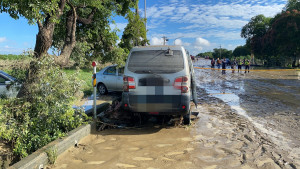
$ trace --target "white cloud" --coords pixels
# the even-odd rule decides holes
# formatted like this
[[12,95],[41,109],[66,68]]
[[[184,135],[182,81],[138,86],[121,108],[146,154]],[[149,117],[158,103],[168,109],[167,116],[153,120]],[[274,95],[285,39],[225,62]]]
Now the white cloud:
[[7,49],[12,48],[7,45],[5,45],[4,48]]
[[282,10],[285,4],[279,4],[275,3],[267,5],[265,5],[266,1],[262,4],[259,4],[256,2],[249,1],[248,3],[244,1],[236,1],[238,2],[226,3],[219,3],[214,5],[210,5],[196,4],[191,5],[187,3],[182,3],[164,4],[161,6],[153,6],[149,8],[148,12],[148,19],[151,23],[152,18],[157,20],[162,21],[161,24],[157,24],[153,26],[159,27],[163,27],[164,24],[173,23],[182,23],[186,25],[182,29],[191,29],[203,27],[210,28],[217,28],[215,27],[224,28],[239,29],[247,23],[253,17],[259,14],[262,14],[268,17],[272,17]]
[[210,46],[210,42],[207,40],[200,37],[196,38],[194,45],[195,43],[195,46]]
[[152,45],[163,45],[163,39],[162,38],[152,37],[150,43]]
[[177,39],[174,41],[175,45],[182,45],[183,44],[181,40],[179,39]]
[[5,41],[6,41],[6,37],[0,37],[0,43],[1,43]]

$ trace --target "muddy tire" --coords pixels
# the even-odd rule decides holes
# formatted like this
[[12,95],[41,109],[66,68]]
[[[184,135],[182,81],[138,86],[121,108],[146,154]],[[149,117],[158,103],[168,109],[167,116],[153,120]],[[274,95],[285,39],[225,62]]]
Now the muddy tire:
[[189,111],[188,114],[187,113],[184,117],[184,125],[190,125],[191,123],[191,111]]
[[105,85],[101,83],[102,84],[98,84],[97,88],[100,95],[106,95],[108,93],[107,89]]

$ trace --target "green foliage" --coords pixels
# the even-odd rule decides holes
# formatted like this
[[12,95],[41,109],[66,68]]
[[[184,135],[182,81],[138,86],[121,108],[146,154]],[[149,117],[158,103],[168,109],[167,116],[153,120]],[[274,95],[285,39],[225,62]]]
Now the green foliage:
[[[92,81],[91,83],[92,79],[92,74],[93,70],[91,69],[81,69],[77,72],[79,73],[77,75],[79,80],[80,78],[83,82],[82,86],[81,86],[80,90],[83,91],[84,95],[84,96],[88,96],[92,94],[93,90]],[[74,72],[75,74],[77,70],[73,69],[64,69],[64,71],[67,75],[68,76],[73,76]]]
[[241,37],[246,39],[250,39],[256,36],[260,37],[264,35],[268,30],[270,26],[270,22],[271,18],[270,17],[266,17],[263,15],[258,15],[256,16],[251,18],[251,19],[248,24],[247,24],[242,28],[241,33]]
[[76,94],[82,83],[78,80],[77,73],[72,76],[68,76],[54,64],[54,60],[49,58],[49,59],[40,60],[35,62],[38,69],[36,76],[36,80],[30,86],[30,91],[31,95],[26,97],[7,100],[4,102],[2,111],[0,115],[0,138],[8,141],[12,143],[13,150],[16,155],[22,158],[33,152],[39,148],[56,139],[64,136],[65,133],[77,127],[82,124],[88,119],[83,110],[74,110],[71,103],[75,100]]
[[53,147],[50,148],[46,150],[46,153],[48,157],[48,163],[50,164],[54,164],[58,156],[57,152],[57,148],[53,146]]
[[250,55],[251,54],[250,51],[246,45],[242,46],[238,46],[234,49],[233,54],[233,56],[237,57],[240,56]]
[[286,11],[291,11],[296,10],[300,11],[300,1],[298,0],[288,0],[286,5],[284,9]]
[[124,30],[121,41],[118,45],[124,49],[128,54],[132,47],[137,46],[144,46],[147,44],[149,44],[149,40],[147,40],[146,33],[145,24],[145,20],[140,18],[140,17],[137,11],[135,13],[131,11],[130,11],[126,17],[128,21],[128,23]]
[[[57,14],[53,11],[57,11],[59,3],[62,0],[41,1],[23,0],[2,0],[0,8],[1,6],[0,12],[7,12],[12,18],[17,19],[21,16],[25,17],[28,20],[29,24],[35,24],[38,20],[43,21],[45,18]],[[58,21],[56,20],[52,20],[56,22]]]
[[200,53],[196,55],[202,57],[207,57],[208,55],[209,58],[213,58],[213,52],[203,52],[205,53]]
[[18,55],[8,54],[6,55],[0,54],[0,60],[20,60],[29,59],[32,58],[28,55]]
[[28,71],[28,69],[16,68],[15,66],[10,72],[10,74],[14,77],[20,82],[24,82],[26,78]]
[[299,45],[300,37],[300,0],[288,0],[286,5],[282,12],[278,14],[273,18],[267,18],[262,15],[258,15],[252,18],[251,18],[250,22],[243,27],[241,33],[241,37],[246,38],[247,46],[251,46],[251,50],[254,54],[256,58],[266,61],[264,62],[269,66],[285,66],[289,65],[285,62],[291,62],[292,66],[297,66],[297,63],[300,57],[300,49]]
[[[214,58],[220,58],[220,59],[227,58],[231,58],[232,56],[232,51],[230,50],[224,49],[226,48],[220,48],[222,49],[218,48],[214,48],[216,49],[213,49],[213,53],[212,54]],[[220,56],[221,54],[221,57]]]
[[[77,20],[76,33],[76,44],[71,55],[71,59],[76,62],[75,66],[79,66],[81,68],[85,68],[89,66],[91,61],[104,62],[110,62],[115,63],[122,64],[126,58],[127,53],[116,45],[119,38],[117,34],[117,29],[111,31],[110,25],[115,22],[111,18],[116,14],[120,15],[124,15],[130,11],[129,9],[133,7],[137,2],[133,0],[122,0],[100,1],[95,1],[91,0],[85,1],[71,1],[74,6],[85,6],[85,8],[79,7],[76,10],[78,17],[88,19],[91,13],[93,13],[93,17],[91,19],[91,23],[88,24],[80,22],[80,20]],[[61,19],[61,22],[56,25],[53,38],[53,47],[59,51],[64,47],[65,41],[67,37],[66,30],[67,14],[70,8],[65,8],[64,14]]]

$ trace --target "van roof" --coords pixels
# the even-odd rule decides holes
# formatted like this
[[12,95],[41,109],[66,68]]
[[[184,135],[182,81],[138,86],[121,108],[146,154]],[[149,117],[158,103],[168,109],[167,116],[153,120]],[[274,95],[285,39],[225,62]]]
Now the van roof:
[[151,49],[153,50],[157,49],[156,50],[160,48],[161,49],[167,49],[169,48],[175,50],[173,49],[177,50],[181,50],[183,47],[184,46],[176,45],[152,45],[148,46],[136,46],[131,49],[134,50],[147,50]]

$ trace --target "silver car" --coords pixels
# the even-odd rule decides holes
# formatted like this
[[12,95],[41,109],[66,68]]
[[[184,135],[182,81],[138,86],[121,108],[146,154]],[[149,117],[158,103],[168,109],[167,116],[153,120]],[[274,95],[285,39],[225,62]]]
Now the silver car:
[[96,76],[97,88],[100,94],[103,95],[107,94],[110,91],[119,91],[119,92],[123,91],[123,79],[124,67],[122,67],[118,68],[117,65],[111,65],[113,66],[108,66],[96,73]]
[[11,97],[16,97],[19,91],[21,85],[17,82],[17,79],[2,71],[0,71],[0,98]]
[[190,57],[182,46],[143,46],[141,47],[135,47],[131,50],[126,63],[124,73],[124,87],[122,97],[122,105],[126,111],[126,109],[134,112],[146,113],[156,115],[187,115],[190,111],[190,102],[191,98],[197,98],[192,96],[194,92],[192,85],[194,81],[193,78],[193,66]]

